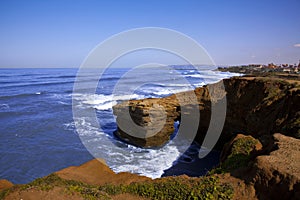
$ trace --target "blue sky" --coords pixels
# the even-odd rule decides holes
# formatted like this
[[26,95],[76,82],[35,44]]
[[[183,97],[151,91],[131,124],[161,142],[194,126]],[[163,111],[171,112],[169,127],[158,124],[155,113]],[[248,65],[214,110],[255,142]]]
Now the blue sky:
[[98,44],[109,37],[120,32],[133,28],[148,27],[162,27],[176,30],[193,38],[206,49],[217,65],[226,65],[256,63],[298,63],[300,56],[300,0],[250,0],[242,0],[221,1],[214,0],[178,1],[147,0],[143,1],[123,1],[63,0],[36,1],[32,0],[23,1],[11,0],[0,0],[0,67],[78,67],[91,50]]

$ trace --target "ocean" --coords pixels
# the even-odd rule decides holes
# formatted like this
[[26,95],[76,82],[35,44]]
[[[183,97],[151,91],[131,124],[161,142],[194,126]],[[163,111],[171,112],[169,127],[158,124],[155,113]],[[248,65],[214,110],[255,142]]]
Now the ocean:
[[[27,183],[33,180],[72,165],[79,165],[95,157],[104,158],[111,169],[116,172],[130,172],[154,178],[161,177],[165,170],[171,167],[173,163],[180,155],[178,148],[170,143],[158,149],[144,149],[126,144],[114,137],[113,133],[117,128],[115,118],[112,113],[112,106],[123,100],[158,97],[164,97],[176,92],[188,90],[221,80],[238,74],[214,71],[200,68],[197,70],[188,66],[174,66],[166,68],[154,69],[148,68],[130,74],[131,69],[123,68],[109,68],[103,73],[97,86],[95,94],[91,94],[79,90],[73,93],[73,86],[79,69],[45,68],[0,69],[0,179],[7,179],[15,184]],[[87,110],[95,112],[101,128],[93,125],[87,116],[74,120],[72,110],[72,101],[77,109]],[[91,69],[85,73],[79,75],[82,82],[87,85],[98,80],[100,76]],[[114,86],[118,84],[122,86],[116,91]]]

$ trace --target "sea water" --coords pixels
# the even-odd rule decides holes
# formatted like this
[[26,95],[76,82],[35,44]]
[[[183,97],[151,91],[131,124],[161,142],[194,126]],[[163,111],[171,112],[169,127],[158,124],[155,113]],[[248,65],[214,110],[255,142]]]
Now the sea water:
[[[0,69],[0,179],[7,179],[15,183],[26,183],[36,178],[44,176],[60,169],[74,165],[79,165],[96,157],[104,158],[111,169],[117,172],[130,172],[154,178],[160,177],[180,155],[178,147],[169,143],[162,148],[154,149],[142,149],[122,142],[115,138],[113,134],[117,127],[112,111],[112,106],[123,100],[156,97],[164,97],[179,91],[184,91],[236,75],[231,73],[197,69],[177,66],[173,70],[160,68],[158,77],[158,69],[145,69],[136,74],[130,74],[130,69],[122,68],[109,68],[100,76],[91,69],[87,73],[78,75],[76,69],[39,68],[13,69]],[[96,113],[101,129],[91,123],[89,118],[84,116],[74,121],[72,111],[72,98],[76,105],[76,109],[89,109]],[[77,76],[83,76],[80,80],[86,83],[98,81],[96,93],[91,94],[79,91],[73,92],[74,82]],[[130,95],[120,92],[116,93],[114,89],[121,79],[125,90],[131,86],[140,85]],[[176,81],[179,76],[188,82]],[[94,153],[90,153],[91,148]]]

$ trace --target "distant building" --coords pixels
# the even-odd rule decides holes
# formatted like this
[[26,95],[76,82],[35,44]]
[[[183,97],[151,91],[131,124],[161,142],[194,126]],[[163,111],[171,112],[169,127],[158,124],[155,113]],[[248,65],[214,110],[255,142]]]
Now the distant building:
[[269,63],[267,67],[267,68],[271,69],[275,69],[278,68],[275,64],[271,63]]

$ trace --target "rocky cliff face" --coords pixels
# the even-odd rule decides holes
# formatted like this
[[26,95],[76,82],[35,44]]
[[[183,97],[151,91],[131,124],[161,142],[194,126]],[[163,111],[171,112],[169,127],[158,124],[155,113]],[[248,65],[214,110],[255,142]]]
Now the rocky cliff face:
[[278,199],[283,200],[299,199],[300,195],[300,175],[299,171],[300,163],[300,140],[277,133],[269,139],[269,144],[263,147],[258,140],[252,137],[239,134],[224,147],[222,161],[219,167],[211,171],[207,176],[195,178],[186,176],[168,177],[153,180],[148,178],[128,173],[122,173],[116,174],[106,166],[103,160],[99,159],[92,160],[80,166],[73,166],[62,170],[24,185],[15,185],[5,180],[0,180],[0,199],[114,199],[139,199],[143,200],[148,199],[200,199],[204,198],[215,199]]
[[270,137],[268,144],[263,147],[258,140],[252,137],[239,134],[237,136],[224,146],[222,159],[219,167],[214,169],[209,173],[224,173],[229,172],[231,176],[244,181],[247,185],[255,190],[255,196],[259,199],[285,199],[289,200],[294,199],[300,199],[300,140],[277,133]]
[[[114,107],[119,127],[116,133],[120,138],[136,145],[145,147],[160,146],[169,140],[174,130],[174,121],[178,120],[182,122],[182,115],[186,114],[190,116],[187,120],[196,120],[198,126],[196,140],[202,142],[210,123],[212,106],[217,105],[224,100],[225,95],[227,99],[227,109],[225,121],[218,147],[223,148],[220,165],[214,169],[206,177],[194,178],[185,176],[169,177],[154,180],[129,173],[122,173],[116,174],[107,167],[102,160],[94,160],[77,167],[70,167],[43,178],[38,179],[26,185],[15,185],[5,180],[0,180],[0,199],[158,199],[184,199],[209,198],[220,199],[300,199],[300,111],[299,107],[300,93],[299,80],[290,80],[272,79],[265,77],[241,77],[224,80],[225,93],[221,84],[216,84],[160,99],[150,99],[127,101]],[[195,110],[200,111],[200,120],[193,114]],[[148,129],[139,129],[138,125],[142,127],[152,127]],[[284,134],[272,134],[278,131]],[[197,102],[195,106],[194,101],[195,95]],[[249,135],[236,134],[243,132]],[[129,113],[128,117],[124,112]],[[135,134],[136,130],[141,131]],[[227,145],[222,145],[228,141]]]
[[277,133],[273,135],[274,141],[274,146],[269,155],[262,155],[255,158],[252,166],[247,174],[249,174],[250,178],[249,182],[254,185],[257,195],[261,199],[300,199],[300,140],[293,138],[285,136]]
[[[244,133],[252,135],[256,138],[278,132],[300,139],[300,89],[299,80],[285,80],[277,78],[263,77],[233,77],[235,78],[225,79],[221,82],[211,85],[195,89],[194,91],[178,93],[165,98],[155,99],[131,100],[117,105],[113,107],[114,113],[117,117],[118,129],[115,133],[118,137],[132,144],[143,147],[155,147],[163,145],[170,140],[170,136],[174,133],[174,122],[177,120],[181,122],[183,114],[187,117],[190,124],[196,123],[198,127],[196,133],[195,140],[201,144],[206,135],[208,128],[216,122],[211,121],[212,113],[212,106],[216,107],[224,101],[226,95],[227,107],[225,122],[219,141],[216,147],[221,149],[225,142],[229,141],[236,133]],[[195,116],[195,110],[200,110],[200,117]],[[146,129],[138,129],[143,126]],[[196,104],[195,101],[194,96],[196,96]],[[189,134],[188,132],[182,134]]]
[[225,80],[227,94],[228,106],[227,116],[224,127],[224,131],[233,133],[237,131],[241,131],[247,133],[256,133],[257,136],[276,132],[280,132],[284,134],[300,138],[300,104],[298,103],[300,99],[300,87],[298,83],[300,81],[287,81],[279,79],[273,79],[260,77],[256,78],[250,78],[234,78]]

